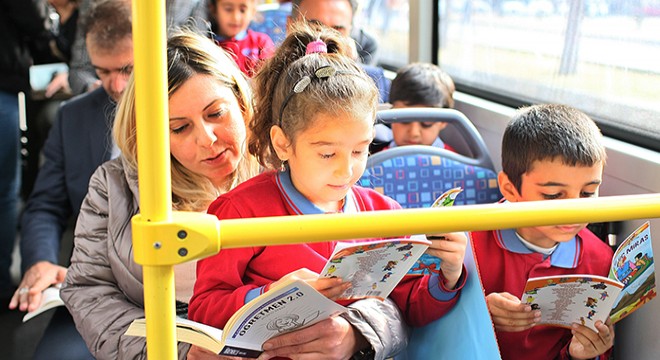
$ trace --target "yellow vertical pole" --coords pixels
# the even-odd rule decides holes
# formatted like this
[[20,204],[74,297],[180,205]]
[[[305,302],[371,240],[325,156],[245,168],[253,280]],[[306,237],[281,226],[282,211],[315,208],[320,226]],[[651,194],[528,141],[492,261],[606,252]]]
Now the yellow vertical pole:
[[[166,46],[165,0],[133,0],[133,11],[134,72],[135,74],[138,160],[141,220],[148,222],[166,222],[171,220],[171,203],[170,158],[168,127]],[[174,274],[172,265],[156,266],[143,265],[145,315],[147,322],[147,350],[149,358],[162,360],[175,359],[177,352],[175,331],[174,294]],[[133,239],[148,244],[158,251],[163,239]],[[136,254],[141,251],[140,247],[135,247]]]

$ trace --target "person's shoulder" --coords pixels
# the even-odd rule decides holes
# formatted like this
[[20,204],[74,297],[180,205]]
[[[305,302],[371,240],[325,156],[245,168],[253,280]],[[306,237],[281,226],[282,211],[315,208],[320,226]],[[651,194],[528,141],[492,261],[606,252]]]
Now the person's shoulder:
[[577,235],[582,241],[583,247],[584,245],[585,252],[589,252],[589,256],[596,256],[596,254],[601,254],[602,256],[611,258],[613,256],[613,252],[612,248],[587,228],[581,230]]
[[61,106],[63,110],[84,109],[93,109],[106,103],[110,102],[109,96],[105,90],[101,87],[100,87],[90,92],[80,94],[70,99],[65,101]]
[[250,199],[259,199],[265,201],[275,196],[279,196],[275,190],[276,188],[275,178],[276,172],[274,171],[267,171],[245,181],[226,193],[221,195],[216,201],[220,200],[242,202],[247,201]]
[[[256,202],[266,207],[278,202],[280,197],[275,178],[277,173],[274,171],[267,171],[245,181],[237,186],[233,189],[221,195],[214,201],[210,205],[207,213],[228,215],[225,212],[237,212],[237,214],[248,214],[255,215],[258,211],[254,206]],[[230,211],[229,208],[235,209]]]
[[267,33],[263,32],[256,31],[251,29],[247,29],[247,38],[251,39],[251,43],[256,43],[263,46],[274,46],[273,40],[271,38]]

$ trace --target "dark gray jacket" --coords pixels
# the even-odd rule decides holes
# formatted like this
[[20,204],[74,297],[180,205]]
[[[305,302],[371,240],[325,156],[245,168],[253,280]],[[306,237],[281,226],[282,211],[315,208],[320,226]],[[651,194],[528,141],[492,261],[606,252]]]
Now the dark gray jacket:
[[0,91],[15,93],[22,91],[26,92],[30,89],[29,82],[29,68],[32,63],[32,59],[29,50],[29,40],[45,32],[45,20],[48,6],[44,0],[0,0]]

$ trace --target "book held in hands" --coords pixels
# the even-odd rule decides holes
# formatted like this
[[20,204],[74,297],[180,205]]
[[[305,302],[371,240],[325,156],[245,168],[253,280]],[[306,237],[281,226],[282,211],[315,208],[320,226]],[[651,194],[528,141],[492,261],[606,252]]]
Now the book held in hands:
[[529,278],[522,297],[522,302],[531,305],[533,309],[540,309],[542,314],[540,324],[551,325],[570,328],[572,323],[582,324],[595,330],[595,322],[599,320],[604,322],[609,318],[615,323],[635,311],[656,296],[655,274],[649,222],[645,222],[623,241],[614,253],[608,277],[583,274]]
[[32,311],[25,314],[21,322],[25,322],[42,313],[53,308],[60,306],[64,306],[64,303],[60,297],[59,293],[60,291],[60,284],[56,284],[46,289],[42,292],[42,297],[41,302],[38,308]]
[[[244,305],[230,318],[223,330],[181,318],[176,318],[176,328],[177,340],[193,344],[222,355],[256,358],[262,353],[262,344],[272,337],[315,324],[320,321],[345,312],[346,308],[327,298],[302,280],[291,280],[282,283]],[[135,336],[146,336],[146,320],[142,318],[133,321],[124,335]]]
[[[176,323],[177,340],[199,346],[221,355],[255,358],[262,354],[262,344],[275,336],[303,328],[348,311],[345,307],[326,297],[302,280],[289,280],[278,284],[241,307],[228,321],[223,330],[189,320],[177,318]],[[410,238],[403,238],[345,243],[338,243],[333,254],[319,276],[324,277],[337,276],[352,284],[351,288],[341,295],[338,300],[371,297],[382,299],[386,298],[431,243],[422,235]],[[133,321],[124,334],[130,336],[146,336],[146,320],[142,318]]]

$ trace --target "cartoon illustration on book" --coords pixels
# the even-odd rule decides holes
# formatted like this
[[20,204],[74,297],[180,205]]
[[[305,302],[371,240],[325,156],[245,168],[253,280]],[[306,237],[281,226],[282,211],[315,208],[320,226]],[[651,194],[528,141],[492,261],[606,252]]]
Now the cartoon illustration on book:
[[[440,270],[440,259],[436,257],[427,254],[423,254],[411,268],[408,274],[418,274],[422,275],[433,274],[438,274]],[[457,196],[462,192],[462,188],[458,187],[448,190],[439,196],[430,207],[443,207],[452,206]]]
[[525,303],[542,310],[541,324],[569,327],[572,322],[580,322],[592,328],[597,320],[605,321],[609,315],[613,324],[635,311],[656,296],[655,274],[649,224],[645,222],[620,244],[613,256],[609,277],[604,277],[587,274],[583,274],[530,278],[521,297]]
[[282,316],[277,317],[270,321],[266,326],[268,330],[275,331],[275,330],[279,333],[284,333],[289,332],[302,327],[309,323],[315,319],[320,315],[320,310],[310,314],[300,321],[300,316],[296,314],[286,314]]

